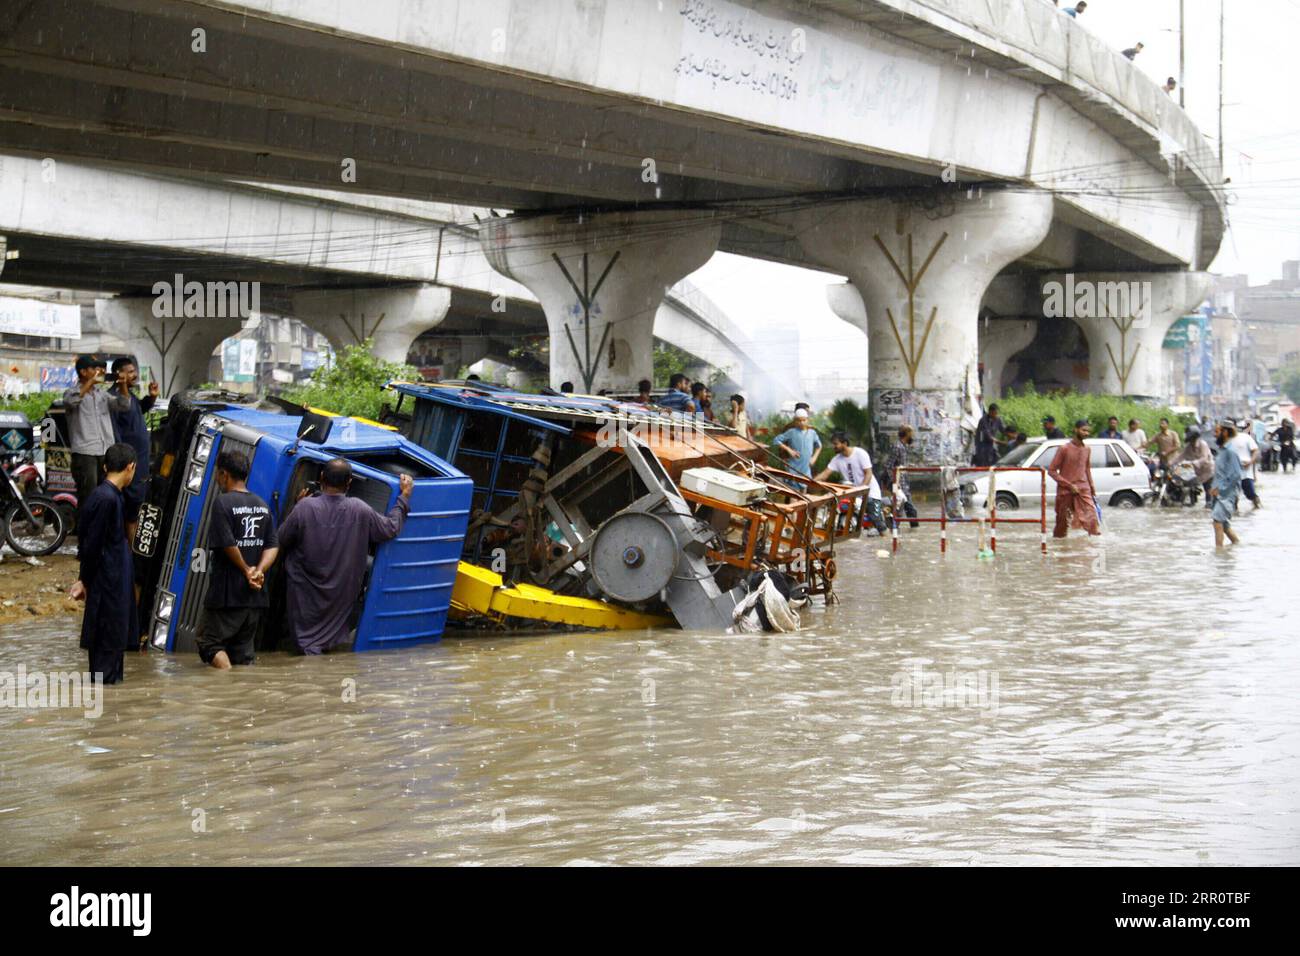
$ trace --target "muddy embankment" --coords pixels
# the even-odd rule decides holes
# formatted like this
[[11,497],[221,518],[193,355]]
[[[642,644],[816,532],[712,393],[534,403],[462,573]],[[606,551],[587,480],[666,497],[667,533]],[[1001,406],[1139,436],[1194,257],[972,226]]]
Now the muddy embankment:
[[78,575],[78,562],[72,554],[59,553],[35,559],[21,557],[6,548],[0,554],[0,633],[5,625],[21,622],[29,622],[35,618],[81,613],[82,606],[67,594]]

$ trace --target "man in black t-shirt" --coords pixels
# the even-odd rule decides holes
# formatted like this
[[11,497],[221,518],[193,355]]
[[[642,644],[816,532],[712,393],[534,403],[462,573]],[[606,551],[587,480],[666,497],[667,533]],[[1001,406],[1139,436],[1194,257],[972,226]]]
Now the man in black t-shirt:
[[1057,426],[1054,416],[1048,415],[1043,418],[1041,423],[1044,431],[1045,440],[1062,439],[1066,437],[1064,432]]
[[247,455],[238,451],[224,451],[218,457],[216,477],[221,493],[213,504],[209,526],[208,545],[211,551],[211,577],[196,641],[202,661],[220,669],[230,669],[232,665],[251,664],[254,658],[254,641],[262,613],[269,604],[264,587],[265,573],[276,560],[278,544],[273,517],[266,503],[245,487],[250,467]]

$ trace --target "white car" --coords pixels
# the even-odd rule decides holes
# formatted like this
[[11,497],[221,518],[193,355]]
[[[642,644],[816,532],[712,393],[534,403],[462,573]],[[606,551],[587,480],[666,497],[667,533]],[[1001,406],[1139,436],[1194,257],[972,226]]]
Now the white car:
[[[1111,507],[1139,507],[1154,496],[1148,468],[1139,454],[1122,439],[1089,438],[1084,442],[1090,450],[1090,465],[1098,501]],[[1043,482],[1037,472],[998,472],[996,486],[996,503],[999,511],[1039,508]],[[1059,448],[1069,439],[1032,439],[1004,455],[997,463],[998,467],[1049,468]],[[985,474],[972,481],[971,498],[973,506],[980,509],[987,508],[991,475]],[[1046,477],[1046,496],[1049,507],[1055,501],[1056,482]]]

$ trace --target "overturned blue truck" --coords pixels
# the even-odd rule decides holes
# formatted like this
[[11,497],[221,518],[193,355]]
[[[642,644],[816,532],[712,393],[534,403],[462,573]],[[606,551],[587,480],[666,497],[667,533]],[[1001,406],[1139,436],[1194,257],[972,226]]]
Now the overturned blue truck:
[[[470,510],[472,487],[470,479],[441,459],[392,430],[354,419],[320,415],[286,404],[270,409],[241,405],[237,395],[198,392],[174,397],[163,429],[156,435],[150,492],[142,509],[133,544],[139,563],[141,623],[153,648],[169,651],[192,651],[208,582],[207,530],[213,503],[219,491],[215,478],[217,458],[224,450],[242,450],[252,463],[247,486],[267,502],[278,524],[283,524],[303,492],[313,493],[325,462],[340,457],[350,462],[354,477],[349,493],[384,514],[396,500],[401,472],[414,476],[409,518],[397,538],[373,547],[365,583],[354,614],[356,651],[407,645],[439,639],[446,622]],[[273,567],[266,581],[272,603],[256,642],[258,649],[274,649],[286,636],[284,577]]]
[[[356,651],[438,640],[449,619],[470,627],[565,626],[597,630],[657,627],[675,622],[685,629],[719,632],[741,627],[761,580],[790,577],[799,602],[807,599],[797,560],[806,553],[809,581],[820,567],[828,594],[835,540],[856,534],[854,522],[836,522],[837,504],[860,500],[866,487],[828,486],[811,495],[756,479],[768,474],[741,453],[758,447],[718,426],[700,426],[702,444],[661,436],[652,448],[631,427],[677,421],[653,410],[599,397],[528,395],[467,382],[438,387],[393,382],[395,392],[410,404],[386,409],[384,424],[328,415],[275,399],[256,405],[228,392],[192,392],[172,398],[164,425],[154,433],[150,489],[133,542],[139,568],[141,622],[151,646],[166,651],[192,651],[208,585],[208,525],[217,490],[216,465],[222,450],[242,450],[252,463],[247,487],[266,501],[280,526],[333,457],[350,461],[354,477],[349,493],[383,514],[394,504],[402,472],[415,478],[410,514],[398,538],[372,547],[365,583],[351,622]],[[258,650],[275,649],[289,636],[283,575],[273,566],[266,583],[271,603],[255,641]],[[705,485],[679,489],[673,469],[685,480],[705,475]],[[739,472],[686,468],[691,464],[737,465]],[[616,442],[603,440],[599,425],[618,424]],[[742,503],[717,498],[742,492],[751,497]]]

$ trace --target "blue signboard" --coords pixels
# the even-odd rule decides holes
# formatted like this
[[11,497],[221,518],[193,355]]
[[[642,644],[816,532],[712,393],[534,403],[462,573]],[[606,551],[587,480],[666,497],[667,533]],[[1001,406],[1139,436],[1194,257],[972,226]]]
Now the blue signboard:
[[42,366],[40,370],[40,385],[41,391],[49,391],[62,392],[78,383],[74,366],[55,367],[51,366]]

